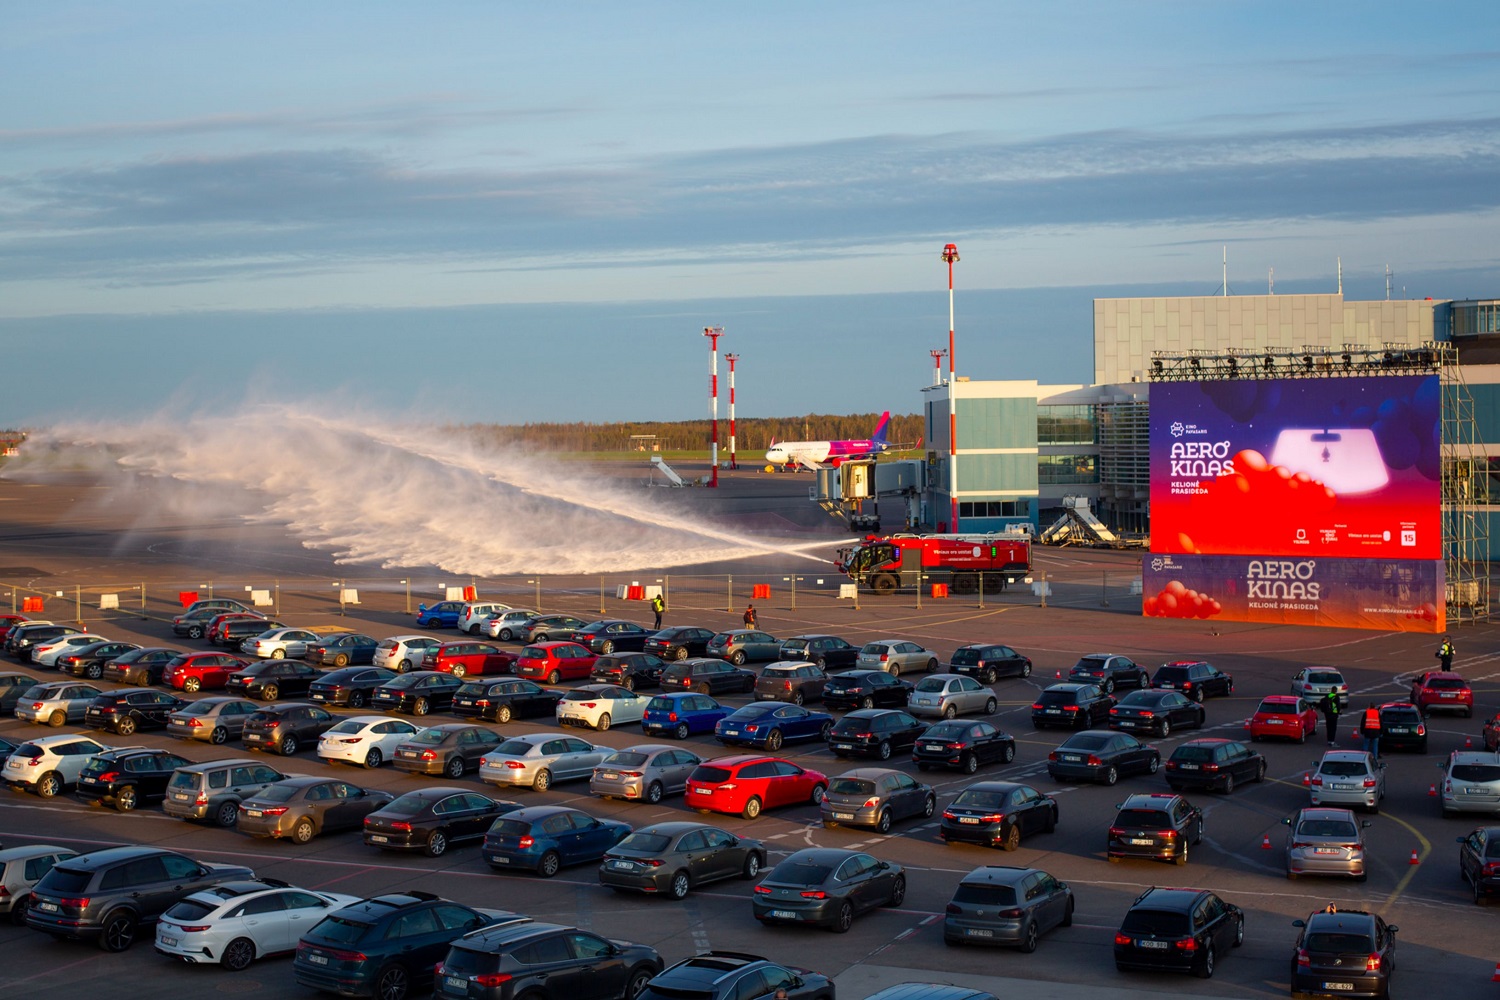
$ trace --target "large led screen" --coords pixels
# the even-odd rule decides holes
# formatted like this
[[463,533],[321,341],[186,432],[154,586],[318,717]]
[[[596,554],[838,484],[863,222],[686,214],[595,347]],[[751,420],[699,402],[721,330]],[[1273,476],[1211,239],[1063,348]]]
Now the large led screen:
[[1152,553],[1270,555],[1428,560],[1441,558],[1440,515],[1440,389],[1437,375],[1154,383],[1151,387],[1151,549]]
[[1143,614],[1154,617],[1291,624],[1421,632],[1442,632],[1445,626],[1444,573],[1442,561],[1367,559],[1310,559],[1227,556],[1153,555],[1145,557],[1143,571]]

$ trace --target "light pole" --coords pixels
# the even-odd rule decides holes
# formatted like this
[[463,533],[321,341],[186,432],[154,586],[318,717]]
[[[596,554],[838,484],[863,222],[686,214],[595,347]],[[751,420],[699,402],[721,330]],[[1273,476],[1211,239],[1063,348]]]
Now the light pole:
[[956,464],[956,387],[954,341],[954,289],[953,266],[960,258],[955,244],[946,244],[941,256],[948,266],[948,281],[950,316],[949,343],[948,342],[950,443],[949,482],[951,509],[949,525],[951,530],[957,534],[959,527],[958,478]]
[[717,342],[724,332],[722,327],[706,327],[703,331],[705,337],[709,338],[711,343],[711,380],[710,384],[711,402],[711,431],[712,435],[710,487],[717,487],[718,473],[717,368],[718,355]]
[[535,610],[539,615],[542,611],[541,604],[541,586],[542,582],[539,575],[533,579],[527,580],[526,582],[535,586]]
[[788,577],[784,577],[782,581],[790,583],[791,602],[790,609],[795,611],[797,607],[796,600],[796,584],[798,581],[805,580],[805,578],[794,575]]
[[735,391],[735,379],[736,363],[740,356],[734,353],[727,353],[725,356],[729,366],[729,467],[732,471],[737,469],[736,452]]
[[929,350],[929,353],[933,359],[934,363],[934,373],[932,385],[937,386],[942,384],[941,369],[941,361],[945,357],[947,352],[941,348]]
[[405,614],[411,615],[411,596],[410,583],[409,579],[403,579],[399,582],[405,587]]

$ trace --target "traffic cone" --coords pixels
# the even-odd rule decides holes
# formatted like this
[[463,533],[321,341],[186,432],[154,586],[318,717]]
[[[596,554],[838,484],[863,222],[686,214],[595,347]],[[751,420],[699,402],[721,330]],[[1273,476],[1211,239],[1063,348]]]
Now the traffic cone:
[[1428,797],[1437,797],[1437,792],[1434,784],[1430,784],[1429,788]]
[[1409,865],[1416,865],[1420,864],[1417,850],[1413,848],[1409,860]]
[[1466,736],[1465,743],[1465,749],[1472,749],[1472,739],[1470,736]]
[[1302,780],[1302,785],[1305,787],[1310,787],[1310,772],[1304,772]]
[[1263,835],[1261,847],[1264,850],[1270,850],[1272,846],[1270,841],[1268,835]]
[[1061,673],[1059,668],[1055,672],[1055,679],[1061,679]]
[[1495,971],[1492,977],[1492,982],[1500,982],[1500,963],[1497,963]]

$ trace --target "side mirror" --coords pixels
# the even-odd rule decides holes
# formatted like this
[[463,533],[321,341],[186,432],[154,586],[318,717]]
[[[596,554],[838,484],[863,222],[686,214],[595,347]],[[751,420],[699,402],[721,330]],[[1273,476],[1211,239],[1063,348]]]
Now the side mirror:
[[1361,827],[1366,829],[1372,827],[1372,821],[1368,820],[1361,820]]
[[1305,928],[1306,924],[1304,920],[1300,919],[1292,921],[1292,926],[1299,928]]
[[1468,841],[1466,837],[1456,837],[1455,842],[1459,844],[1464,844]]
[[891,866],[889,862],[885,861],[880,861],[878,864],[878,869],[884,871],[889,870]]
[[1290,826],[1293,820],[1289,817],[1281,819],[1282,824],[1285,825]]
[[1395,925],[1388,925],[1387,929],[1390,934],[1395,934],[1399,932],[1399,927]]

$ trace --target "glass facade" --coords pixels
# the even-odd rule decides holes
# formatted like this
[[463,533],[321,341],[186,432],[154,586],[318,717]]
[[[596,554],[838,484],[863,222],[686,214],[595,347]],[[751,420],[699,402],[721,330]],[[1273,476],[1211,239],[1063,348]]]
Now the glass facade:
[[1500,300],[1481,300],[1477,301],[1455,301],[1449,305],[1450,326],[1450,335],[1455,338],[1500,333]]
[[1037,410],[1037,444],[1042,445],[1090,445],[1097,442],[1096,407],[1091,404],[1072,405],[1038,405]]
[[1095,484],[1099,483],[1098,461],[1095,455],[1041,455],[1037,457],[1038,467],[1038,482],[1042,485],[1074,485]]
[[960,501],[959,506],[959,518],[1004,518],[1025,517],[1029,515],[1029,502],[1024,500],[1014,501]]

